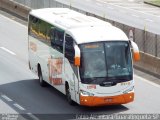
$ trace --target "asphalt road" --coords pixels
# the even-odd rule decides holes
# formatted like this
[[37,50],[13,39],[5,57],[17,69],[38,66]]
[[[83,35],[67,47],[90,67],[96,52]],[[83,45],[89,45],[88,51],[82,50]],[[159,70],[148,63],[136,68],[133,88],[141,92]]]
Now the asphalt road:
[[[108,19],[122,23],[133,27],[138,28],[143,30],[144,29],[148,31],[156,34],[160,34],[160,26],[159,28],[160,20],[160,15],[158,14],[155,15],[155,14],[148,12],[147,13],[148,8],[144,8],[143,10],[135,9],[133,7],[129,6],[130,7],[125,6],[125,3],[121,3],[124,5],[118,4],[116,4],[107,0],[55,0],[57,1],[65,4],[70,5],[81,10],[86,11],[90,13],[93,13],[99,16],[104,17]],[[132,3],[130,3],[130,5],[135,5]],[[153,11],[153,7],[149,10],[151,11],[152,8]],[[160,10],[160,9],[156,8],[158,9],[159,12]],[[157,13],[157,10],[156,11]]]
[[[136,94],[134,102],[124,105],[113,106],[97,107],[90,108],[77,105],[71,106],[67,103],[65,96],[53,88],[49,86],[45,88],[40,87],[38,83],[37,77],[28,69],[27,56],[27,27],[10,19],[0,15],[0,113],[14,113],[21,114],[21,119],[33,119],[37,120],[42,119],[57,119],[58,116],[60,119],[68,117],[67,114],[74,114],[78,115],[83,114],[114,114],[119,113],[123,114],[132,113],[160,113],[160,85],[150,82],[146,78],[142,78],[144,74],[139,75],[135,74],[135,92]],[[152,77],[148,77],[149,79]],[[135,72],[138,73],[138,71]]]

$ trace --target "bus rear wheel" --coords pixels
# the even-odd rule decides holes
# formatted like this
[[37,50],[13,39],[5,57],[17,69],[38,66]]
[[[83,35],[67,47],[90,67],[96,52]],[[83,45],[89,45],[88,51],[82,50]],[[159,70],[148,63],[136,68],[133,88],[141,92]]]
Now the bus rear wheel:
[[45,87],[46,85],[46,83],[43,79],[42,72],[40,67],[38,67],[38,74],[40,86]]

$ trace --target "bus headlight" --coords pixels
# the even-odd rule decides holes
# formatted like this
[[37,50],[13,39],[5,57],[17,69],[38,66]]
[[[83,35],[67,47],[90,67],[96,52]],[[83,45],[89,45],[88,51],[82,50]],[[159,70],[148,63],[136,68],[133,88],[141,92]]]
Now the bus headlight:
[[123,92],[124,93],[128,93],[134,90],[134,86],[131,87]]
[[83,90],[80,90],[80,94],[83,96],[94,96],[94,94]]

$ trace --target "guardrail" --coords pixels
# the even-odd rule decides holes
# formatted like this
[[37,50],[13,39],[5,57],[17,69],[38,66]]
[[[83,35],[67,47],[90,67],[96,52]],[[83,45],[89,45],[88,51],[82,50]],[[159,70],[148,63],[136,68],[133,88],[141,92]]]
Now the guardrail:
[[[134,63],[134,66],[139,69],[149,73],[157,76],[160,77],[160,36],[152,33],[146,32],[148,31],[138,29],[113,21],[100,17],[92,13],[85,12],[85,11],[74,8],[70,6],[64,5],[55,1],[54,7],[68,7],[88,15],[94,16],[109,22],[116,26],[120,28],[127,34],[130,32],[128,31],[132,29],[134,33],[134,41],[139,45],[141,52],[141,61],[139,62]],[[29,11],[32,9],[28,7],[12,0],[1,0],[0,3],[0,7],[1,9],[14,14],[26,20],[27,20]]]
[[138,62],[134,63],[134,67],[145,72],[155,76],[159,78],[160,78],[160,58],[155,57],[149,54],[142,52],[140,52],[141,60]]
[[12,0],[0,0],[0,9],[8,12],[14,14],[19,17],[25,20],[29,19],[28,18],[28,14],[31,9],[31,8],[28,7],[18,3]]

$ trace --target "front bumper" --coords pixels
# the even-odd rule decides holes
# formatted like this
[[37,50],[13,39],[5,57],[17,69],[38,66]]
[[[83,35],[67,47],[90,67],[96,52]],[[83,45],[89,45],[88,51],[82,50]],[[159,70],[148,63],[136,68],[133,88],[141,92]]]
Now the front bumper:
[[133,101],[134,99],[134,93],[132,92],[133,93],[128,93],[120,95],[114,96],[101,97],[91,96],[84,96],[80,95],[80,105],[89,106],[99,106],[112,105],[116,105],[125,104]]

